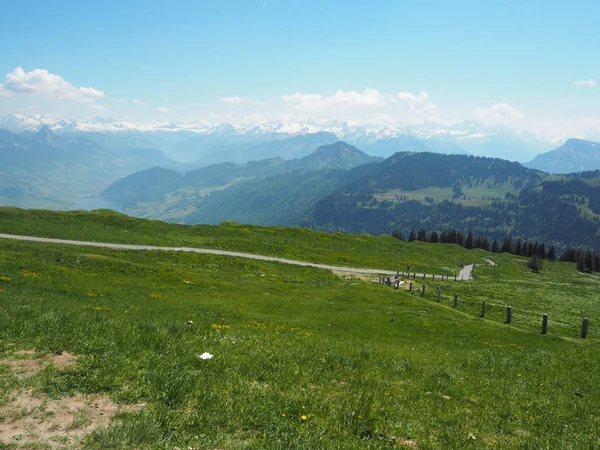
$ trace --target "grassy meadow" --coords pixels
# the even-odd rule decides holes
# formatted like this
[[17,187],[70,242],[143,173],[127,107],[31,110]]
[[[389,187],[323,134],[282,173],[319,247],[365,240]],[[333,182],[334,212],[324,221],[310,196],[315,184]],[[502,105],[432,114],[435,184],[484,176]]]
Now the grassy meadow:
[[[299,449],[600,448],[600,375],[598,279],[577,273],[573,263],[546,263],[541,274],[534,274],[515,255],[498,255],[441,244],[405,243],[385,237],[330,235],[297,229],[264,228],[231,224],[215,227],[186,227],[133,219],[105,211],[58,213],[0,208],[0,232],[97,241],[219,248],[352,266],[393,270],[410,264],[418,270],[457,274],[459,263],[482,263],[487,256],[499,265],[477,267],[477,278],[468,282],[426,281],[426,295],[422,298],[418,279],[413,293],[354,278],[347,279],[324,270],[222,256],[168,252],[142,252],[0,240],[0,359],[10,359],[20,350],[35,350],[37,355],[68,351],[80,356],[74,366],[60,369],[51,364],[32,377],[16,377],[5,364],[0,364],[0,426],[13,420],[1,410],[16,390],[29,389],[52,398],[66,398],[79,393],[102,393],[121,404],[144,404],[143,408],[115,416],[108,427],[93,430],[82,444],[84,448]],[[590,318],[590,333],[586,340],[578,339],[581,317]],[[542,313],[550,314],[549,333],[540,335]],[[506,305],[513,306],[513,324],[503,324]],[[488,315],[479,318],[481,300],[488,301]],[[18,448],[20,441],[4,442],[4,448]],[[215,355],[210,360],[198,358],[204,351]],[[453,308],[453,293],[459,293],[459,306]],[[442,302],[437,303],[437,289],[442,289]]]

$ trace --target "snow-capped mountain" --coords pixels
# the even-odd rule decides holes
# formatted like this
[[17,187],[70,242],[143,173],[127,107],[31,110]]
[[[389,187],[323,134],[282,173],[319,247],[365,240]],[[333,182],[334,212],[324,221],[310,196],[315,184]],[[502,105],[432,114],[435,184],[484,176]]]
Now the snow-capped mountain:
[[363,122],[350,122],[332,119],[314,119],[303,121],[267,122],[245,125],[222,123],[212,123],[205,121],[176,123],[167,121],[140,123],[103,118],[94,118],[87,121],[79,121],[49,118],[41,115],[15,114],[0,118],[0,128],[17,133],[36,131],[45,125],[55,133],[99,133],[138,134],[151,135],[158,139],[167,135],[181,135],[177,139],[169,138],[170,145],[176,145],[197,135],[214,138],[227,143],[267,140],[274,141],[323,132],[333,133],[337,139],[347,142],[374,156],[388,156],[398,151],[430,151],[442,153],[467,153],[475,155],[497,157],[520,161],[529,161],[537,154],[550,150],[566,140],[547,139],[531,133],[499,127],[491,127],[475,122],[466,122],[449,125],[426,123],[420,125],[392,124],[378,124]]

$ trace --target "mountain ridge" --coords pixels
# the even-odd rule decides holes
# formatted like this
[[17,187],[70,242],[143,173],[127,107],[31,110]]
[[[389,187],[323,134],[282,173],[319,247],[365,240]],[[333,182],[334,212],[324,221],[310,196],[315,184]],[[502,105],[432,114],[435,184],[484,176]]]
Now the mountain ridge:
[[600,143],[576,138],[570,138],[561,146],[548,152],[538,155],[531,161],[525,164],[525,166],[551,173],[562,174],[574,172],[580,172],[600,169]]

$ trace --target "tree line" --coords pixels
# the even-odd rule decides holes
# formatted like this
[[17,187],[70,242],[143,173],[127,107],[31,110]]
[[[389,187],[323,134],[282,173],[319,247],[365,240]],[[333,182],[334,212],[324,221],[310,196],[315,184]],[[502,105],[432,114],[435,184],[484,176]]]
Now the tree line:
[[[577,263],[577,269],[582,272],[600,272],[600,254],[590,249],[567,247],[558,259],[554,244],[547,247],[545,243],[534,240],[527,241],[520,238],[505,237],[501,244],[498,239],[493,239],[483,236],[478,236],[470,231],[466,234],[455,229],[439,232],[435,231],[427,232],[423,227],[418,230],[411,229],[409,234],[405,235],[397,229],[392,232],[392,236],[397,239],[409,242],[418,241],[432,243],[447,243],[456,244],[468,249],[478,248],[495,253],[506,253],[538,259],[545,259],[549,261],[572,262]],[[536,262],[535,267],[540,267]]]
[[496,253],[509,253],[522,256],[531,257],[535,255],[540,258],[552,261],[556,260],[556,251],[554,245],[547,247],[545,243],[536,240],[526,241],[520,238],[515,240],[511,237],[507,237],[501,242],[497,239],[491,239],[485,236],[479,236],[470,231],[466,234],[455,229],[440,232],[434,231],[428,232],[422,227],[418,232],[412,228],[407,236],[397,229],[392,232],[393,237],[407,242],[418,241],[433,243],[447,243],[456,244],[468,249],[478,248]]

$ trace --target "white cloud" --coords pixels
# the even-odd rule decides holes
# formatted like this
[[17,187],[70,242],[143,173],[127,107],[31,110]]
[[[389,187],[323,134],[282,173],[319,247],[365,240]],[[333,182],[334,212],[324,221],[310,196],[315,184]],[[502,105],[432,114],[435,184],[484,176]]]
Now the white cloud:
[[142,105],[146,105],[146,102],[139,99],[133,99],[132,102],[137,105],[144,106]]
[[572,83],[576,86],[594,87],[598,84],[597,83],[594,79],[589,78],[591,79],[585,80],[574,81],[576,82]]
[[90,108],[99,111],[106,110],[107,108],[105,106],[98,104],[90,104]]
[[157,111],[162,112],[168,112],[168,109],[165,107],[159,107],[158,106]]
[[409,114],[413,119],[431,121],[439,120],[437,106],[429,102],[429,97],[426,91],[421,91],[418,95],[408,92],[398,92],[394,100],[408,104],[409,108]]
[[104,97],[104,92],[90,87],[77,87],[66,81],[58,75],[50,73],[44,69],[35,69],[30,72],[25,72],[21,67],[17,67],[11,72],[6,75],[6,81],[4,85],[0,85],[0,95],[6,96],[17,95],[30,95],[47,98],[72,101],[82,103],[91,103]]
[[227,97],[221,98],[221,102],[234,104],[243,103],[247,101],[248,99],[247,97],[231,96],[232,97]]
[[351,107],[380,107],[385,105],[385,100],[383,95],[376,89],[365,89],[363,93],[356,91],[345,91],[339,90],[330,96],[324,96],[320,94],[305,94],[297,93],[281,96],[282,100],[293,105],[293,107],[302,110],[320,110],[333,108],[342,106]]
[[127,101],[127,99],[121,98],[117,100],[119,103],[123,103]]
[[513,125],[524,120],[524,115],[513,107],[505,103],[498,103],[486,108],[479,108],[473,111],[473,114],[476,119],[485,124],[498,125]]

